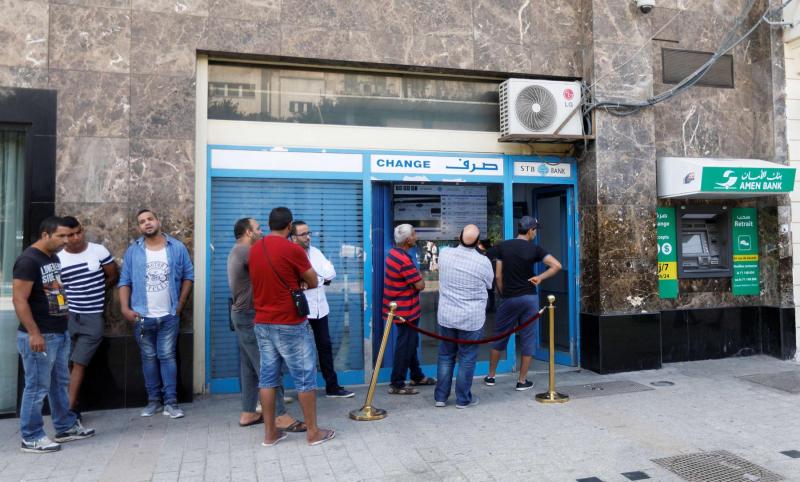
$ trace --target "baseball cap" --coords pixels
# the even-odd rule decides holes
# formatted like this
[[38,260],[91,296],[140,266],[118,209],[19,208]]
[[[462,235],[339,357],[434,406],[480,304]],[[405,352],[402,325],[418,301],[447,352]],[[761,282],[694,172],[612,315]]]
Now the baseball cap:
[[527,231],[531,229],[535,229],[539,227],[539,224],[537,219],[533,217],[529,216],[523,216],[518,223],[518,231]]

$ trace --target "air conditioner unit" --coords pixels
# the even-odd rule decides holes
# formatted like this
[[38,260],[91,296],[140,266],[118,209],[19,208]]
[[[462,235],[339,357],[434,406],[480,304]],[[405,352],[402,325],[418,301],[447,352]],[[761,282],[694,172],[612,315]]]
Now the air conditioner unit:
[[[581,102],[581,82],[552,81],[525,79],[508,79],[500,85],[499,97],[501,134],[503,138],[508,136],[536,138],[538,136],[555,134],[556,130]],[[578,111],[570,118],[556,135],[573,136],[583,134],[582,112]]]

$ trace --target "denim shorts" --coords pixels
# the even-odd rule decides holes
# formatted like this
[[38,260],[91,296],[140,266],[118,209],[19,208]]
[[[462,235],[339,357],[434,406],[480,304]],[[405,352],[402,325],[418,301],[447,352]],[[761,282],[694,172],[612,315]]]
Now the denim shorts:
[[275,388],[282,385],[281,366],[285,364],[298,392],[305,392],[317,389],[317,356],[313,334],[309,322],[305,320],[298,325],[256,323],[254,327],[260,354],[259,388]]
[[[538,295],[523,295],[504,299],[496,312],[495,335],[504,332],[525,322],[535,315],[539,309],[539,299]],[[533,356],[536,342],[535,332],[536,322],[533,322],[525,328],[517,332],[522,356]],[[508,336],[492,344],[492,348],[499,351],[505,351],[509,338]]]

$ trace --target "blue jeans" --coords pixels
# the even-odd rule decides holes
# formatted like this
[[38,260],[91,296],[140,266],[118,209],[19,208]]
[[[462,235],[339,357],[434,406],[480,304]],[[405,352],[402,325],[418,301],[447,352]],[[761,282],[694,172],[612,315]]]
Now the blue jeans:
[[[411,380],[418,382],[426,378],[420,367],[417,351],[419,343],[419,336],[417,332],[407,326],[406,323],[395,324],[397,334],[391,374],[390,378],[392,387],[401,388],[405,387],[406,374],[410,373]],[[412,322],[416,327],[419,323],[419,319]]]
[[28,441],[37,440],[46,435],[43,426],[42,407],[45,396],[48,397],[53,423],[56,433],[64,432],[74,426],[77,417],[69,409],[68,387],[70,378],[68,366],[68,360],[70,349],[70,339],[68,333],[44,333],[45,352],[33,352],[30,348],[28,333],[17,331],[17,348],[23,362],[25,386],[22,396],[20,411],[20,429],[23,440]]
[[[231,311],[231,318],[234,324],[238,342],[240,363],[240,382],[242,398],[242,412],[255,412],[259,396],[259,391],[258,387],[260,367],[260,355],[258,343],[254,330],[255,310],[246,310],[244,311]],[[283,386],[277,387],[275,402],[275,417],[286,414]]]
[[179,329],[179,318],[174,315],[167,315],[160,318],[144,318],[135,326],[135,337],[140,348],[146,390],[149,402],[162,402],[162,397],[165,404],[177,404],[177,375],[176,352],[177,337]]
[[[532,317],[536,315],[539,310],[539,297],[537,293],[530,295],[522,295],[503,299],[496,313],[495,330],[495,334],[499,334],[519,325],[527,321]],[[521,353],[524,356],[533,356],[536,346],[535,327],[538,320],[529,325],[525,328],[517,332],[518,339],[520,343]],[[498,351],[505,351],[510,336],[502,339],[492,344],[492,348]]]
[[307,319],[298,325],[255,323],[255,332],[258,343],[260,355],[260,365],[259,388],[277,388],[282,386],[282,366],[285,364],[298,392],[306,392],[316,390],[317,369],[316,369],[317,359],[313,333]]
[[[456,359],[460,362],[456,380],[456,400],[459,405],[468,405],[472,400],[471,388],[473,379],[478,351],[478,344],[458,344],[442,340],[439,345],[437,382],[434,393],[435,400],[444,402],[449,398]],[[448,337],[469,340],[476,340],[480,338],[483,330],[467,331],[439,326],[439,334]]]

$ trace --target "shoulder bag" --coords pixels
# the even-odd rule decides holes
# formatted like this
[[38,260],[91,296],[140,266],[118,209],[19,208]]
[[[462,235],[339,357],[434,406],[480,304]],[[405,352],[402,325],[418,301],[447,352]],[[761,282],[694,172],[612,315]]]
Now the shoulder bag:
[[300,317],[307,317],[310,312],[307,300],[302,290],[298,289],[291,289],[276,271],[273,265],[266,249],[266,240],[264,237],[261,241],[265,257],[270,267],[275,275],[283,286],[288,291],[296,310],[296,314]]

